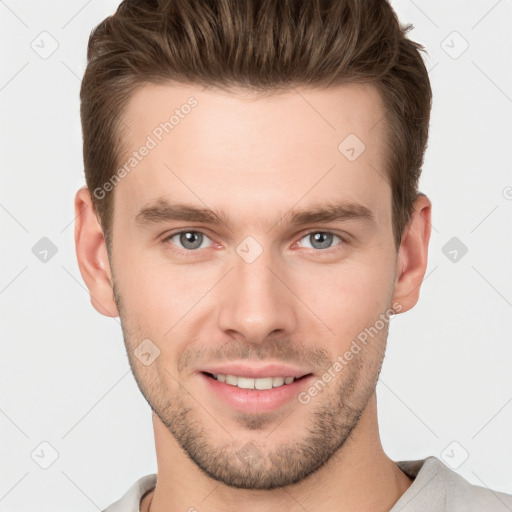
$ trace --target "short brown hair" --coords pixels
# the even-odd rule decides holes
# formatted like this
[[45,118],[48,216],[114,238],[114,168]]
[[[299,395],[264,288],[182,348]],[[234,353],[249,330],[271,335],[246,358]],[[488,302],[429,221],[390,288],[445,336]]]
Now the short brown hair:
[[[134,91],[143,84],[173,82],[217,87],[227,90],[238,88],[264,93],[300,86],[325,87],[360,82],[375,84],[383,100],[387,152],[385,172],[392,190],[392,214],[395,245],[398,250],[404,229],[412,213],[427,142],[432,98],[429,76],[420,53],[425,47],[405,37],[412,25],[401,26],[388,0],[124,0],[113,15],[106,18],[90,34],[87,53],[88,63],[80,89],[84,168],[87,186],[91,192],[100,187],[113,176],[119,163],[123,144],[121,118]],[[113,212],[113,196],[111,192],[101,199],[92,194],[94,208],[99,217],[108,248],[110,247]]]

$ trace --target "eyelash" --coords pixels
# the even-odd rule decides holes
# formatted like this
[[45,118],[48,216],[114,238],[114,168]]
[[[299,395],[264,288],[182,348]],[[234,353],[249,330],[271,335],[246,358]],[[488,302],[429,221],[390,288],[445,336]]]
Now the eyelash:
[[[311,249],[319,253],[340,249],[339,246],[343,246],[348,243],[346,238],[332,231],[322,230],[317,229],[313,229],[301,235],[298,241],[299,241],[308,236],[316,233],[331,234],[339,238],[341,242],[331,247],[324,249],[315,249],[313,248]],[[210,238],[206,233],[200,230],[194,229],[184,229],[172,233],[166,236],[162,241],[167,245],[171,238],[172,238],[183,233],[199,233],[203,235],[208,238]],[[172,250],[179,253],[188,255],[199,252],[200,249],[191,250],[183,249],[175,246]],[[293,246],[294,245],[298,242],[294,242]]]

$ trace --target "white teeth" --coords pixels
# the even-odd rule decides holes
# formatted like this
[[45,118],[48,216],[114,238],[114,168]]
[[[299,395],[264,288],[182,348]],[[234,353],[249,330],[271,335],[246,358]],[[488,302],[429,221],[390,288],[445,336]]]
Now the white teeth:
[[[270,389],[273,387],[273,379],[272,377],[268,377],[266,378],[262,378],[254,379],[254,388],[259,390],[263,390]],[[240,384],[240,379],[239,381],[239,386]]]
[[272,386],[274,387],[278,387],[284,384],[285,382],[285,378],[283,377],[273,377],[272,382]]
[[237,385],[239,388],[246,389],[254,389],[255,385],[255,380],[257,380],[253,378],[237,377],[239,378],[235,377],[233,378],[238,380]]
[[230,375],[226,375],[226,378],[225,383],[236,386],[238,383],[238,378],[235,376]]
[[216,374],[212,376],[219,381],[231,385],[244,389],[249,389],[266,390],[288,384],[292,383],[295,379],[294,377],[275,377],[255,378],[239,377],[231,375],[220,374]]

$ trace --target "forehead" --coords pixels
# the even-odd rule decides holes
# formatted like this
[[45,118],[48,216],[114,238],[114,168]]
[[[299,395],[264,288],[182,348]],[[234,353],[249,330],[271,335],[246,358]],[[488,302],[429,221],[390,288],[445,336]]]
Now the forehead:
[[259,221],[263,224],[269,211],[286,211],[299,202],[301,207],[324,200],[328,202],[347,200],[371,207],[377,219],[389,217],[391,193],[385,168],[384,112],[379,93],[372,85],[354,84],[325,88],[294,88],[279,93],[260,95],[242,90],[232,92],[181,84],[158,85],[149,84],[138,89],[131,99],[123,117],[123,151],[120,157],[119,168],[124,167],[123,177],[115,187],[115,210],[132,217],[143,207],[164,196],[171,202],[193,204],[203,207],[207,205],[219,211],[235,211],[241,220],[248,218],[256,225]]

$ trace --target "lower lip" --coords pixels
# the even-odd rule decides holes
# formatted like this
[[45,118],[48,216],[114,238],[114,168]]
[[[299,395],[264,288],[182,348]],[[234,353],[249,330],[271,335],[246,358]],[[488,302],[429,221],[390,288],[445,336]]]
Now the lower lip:
[[221,382],[203,373],[199,373],[200,377],[204,380],[208,387],[229,406],[243,412],[252,413],[262,413],[274,411],[297,397],[301,390],[308,386],[314,375],[309,375],[293,382],[282,386],[266,390],[248,389],[244,389]]

